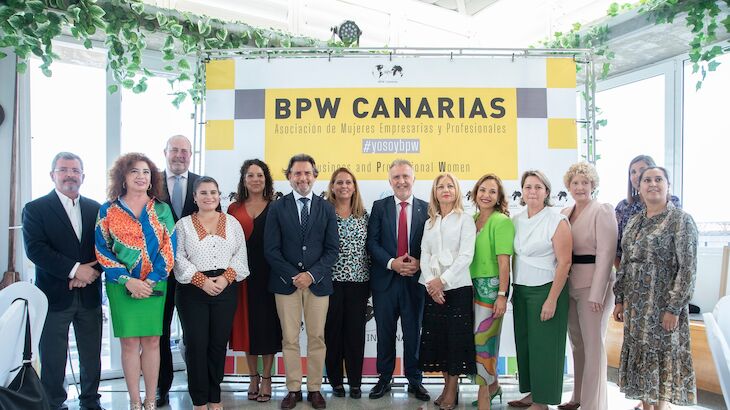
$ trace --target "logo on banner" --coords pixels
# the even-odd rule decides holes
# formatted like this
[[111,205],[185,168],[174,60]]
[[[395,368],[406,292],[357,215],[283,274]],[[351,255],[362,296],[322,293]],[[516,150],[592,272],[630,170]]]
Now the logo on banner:
[[402,78],[404,74],[404,71],[402,65],[397,65],[397,64],[390,66],[381,64],[377,64],[371,72],[373,77],[377,79],[379,83],[393,83],[397,82],[397,79]]

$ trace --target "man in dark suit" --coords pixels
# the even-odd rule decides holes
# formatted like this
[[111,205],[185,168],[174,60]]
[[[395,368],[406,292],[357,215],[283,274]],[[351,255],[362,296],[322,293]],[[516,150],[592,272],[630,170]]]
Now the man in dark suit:
[[[175,222],[182,218],[190,215],[199,209],[193,200],[193,186],[199,175],[189,172],[189,168],[192,154],[191,142],[185,136],[177,135],[168,139],[164,152],[166,159],[167,167],[164,173],[164,182],[168,197],[165,201],[172,209]],[[173,363],[170,342],[170,330],[173,314],[175,297],[176,281],[174,275],[170,274],[167,281],[167,290],[163,320],[163,333],[160,339],[160,367],[156,400],[157,407],[169,404],[169,392],[173,379]]]
[[408,392],[414,394],[417,399],[425,401],[430,400],[429,394],[422,384],[422,373],[418,367],[418,352],[425,291],[418,281],[420,274],[419,262],[424,225],[428,217],[428,203],[413,197],[412,190],[415,179],[412,164],[406,160],[395,160],[389,167],[389,181],[395,195],[374,202],[368,226],[367,246],[372,259],[370,284],[372,292],[377,335],[377,368],[380,378],[369,394],[370,399],[378,399],[391,390],[391,382],[395,365],[397,319],[401,318],[404,349],[404,370],[409,383]]
[[311,192],[318,173],[314,159],[307,154],[300,154],[291,158],[285,173],[294,191],[271,204],[266,223],[264,240],[265,256],[271,267],[269,290],[274,293],[283,336],[282,342],[288,392],[281,404],[281,409],[293,409],[302,398],[302,375],[299,340],[302,312],[305,319],[307,338],[307,399],[315,409],[326,408],[326,402],[320,392],[326,349],[324,339],[324,330],[329,301],[329,295],[333,293],[331,274],[339,253],[339,240],[336,216],[333,205]]
[[79,397],[81,409],[100,409],[98,389],[100,379],[102,326],[100,267],[96,260],[94,244],[94,230],[100,204],[79,194],[79,189],[84,179],[82,160],[77,155],[67,152],[61,152],[54,157],[50,175],[56,188],[48,194],[26,204],[23,210],[23,233],[27,257],[36,265],[36,284],[48,298],[48,311],[39,346],[41,369],[41,382],[48,397],[51,410],[66,409],[67,392],[64,385],[68,344],[69,325],[73,322],[79,358],[81,392]]

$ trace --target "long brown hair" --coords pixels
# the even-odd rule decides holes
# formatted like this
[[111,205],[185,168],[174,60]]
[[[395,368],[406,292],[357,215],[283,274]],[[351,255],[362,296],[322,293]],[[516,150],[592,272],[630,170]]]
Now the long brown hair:
[[354,191],[350,201],[351,211],[353,216],[360,218],[365,214],[365,210],[356,178],[354,174],[347,168],[341,167],[334,171],[329,182],[326,194],[326,199],[335,206],[336,204],[336,197],[333,188],[336,178],[339,173],[347,173],[353,180]]
[[[457,213],[462,213],[464,209],[463,206],[462,198],[459,181],[453,174],[446,172],[438,175],[434,180],[432,186],[428,208],[428,212],[429,220],[428,219],[429,228],[433,227],[437,215],[440,215],[440,206],[436,194],[436,187],[442,178],[449,178],[455,186],[455,201],[453,211]],[[446,215],[441,215],[443,217]]]
[[110,202],[127,193],[125,182],[126,176],[137,162],[142,161],[146,163],[150,169],[150,186],[148,190],[148,195],[162,201],[166,200],[168,195],[164,187],[162,174],[153,162],[145,155],[141,153],[132,152],[123,155],[117,158],[109,172],[109,184],[107,192],[107,198]]
[[479,207],[477,201],[477,195],[479,188],[485,181],[490,180],[494,180],[498,187],[498,198],[496,203],[494,209],[495,210],[507,216],[511,215],[509,214],[509,208],[502,181],[497,175],[493,173],[489,173],[481,177],[476,183],[471,192],[471,199],[473,203],[474,203],[478,211]]
[[274,198],[274,194],[273,179],[268,164],[257,158],[255,159],[251,159],[245,160],[240,169],[240,176],[237,191],[230,195],[229,199],[234,200],[237,202],[244,202],[249,196],[247,189],[245,186],[245,181],[246,175],[250,166],[255,165],[259,166],[263,172],[265,180],[263,195],[264,200],[271,202]]

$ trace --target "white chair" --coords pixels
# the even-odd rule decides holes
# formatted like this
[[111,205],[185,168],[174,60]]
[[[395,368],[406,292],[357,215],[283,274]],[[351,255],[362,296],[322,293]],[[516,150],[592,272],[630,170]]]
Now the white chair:
[[730,341],[730,296],[724,296],[718,303],[712,313],[704,313],[703,315],[708,341],[716,368],[724,399],[726,404],[730,404],[730,347],[727,342]]
[[48,303],[45,294],[36,287],[28,282],[17,282],[3,289],[0,293],[0,382],[5,387],[14,379],[16,372],[11,372],[12,369],[18,368],[21,364],[25,338],[25,303],[22,299],[28,300],[28,306],[31,324],[31,346],[34,358],[38,358],[38,345],[47,313]]

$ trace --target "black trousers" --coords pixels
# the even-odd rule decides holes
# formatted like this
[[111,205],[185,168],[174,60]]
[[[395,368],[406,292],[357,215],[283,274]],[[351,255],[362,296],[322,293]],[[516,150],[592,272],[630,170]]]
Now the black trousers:
[[41,367],[41,382],[49,400],[51,410],[65,408],[64,403],[67,398],[67,392],[64,385],[67,357],[69,326],[73,323],[79,358],[79,364],[81,391],[79,397],[80,405],[85,407],[94,408],[99,406],[99,399],[98,388],[100,379],[101,363],[102,315],[101,306],[88,309],[82,306],[80,298],[80,291],[74,290],[73,300],[69,307],[60,311],[48,310],[39,344],[39,348]]
[[367,302],[370,293],[369,282],[343,282],[333,281],[334,292],[330,297],[325,329],[325,335],[326,353],[325,362],[328,380],[331,386],[341,386],[343,382],[343,358],[350,387],[360,387],[362,377],[365,337],[366,313]]
[[172,272],[167,279],[167,290],[163,318],[163,332],[160,338],[159,344],[160,348],[160,362],[158,382],[158,389],[163,395],[170,391],[173,379],[173,363],[170,340],[171,338],[171,324],[173,316],[173,312],[175,307],[175,293],[178,284]]
[[188,390],[194,406],[199,406],[208,403],[218,403],[221,399],[220,383],[223,379],[227,344],[230,336],[234,316],[237,304],[237,283],[233,282],[222,293],[216,296],[210,296],[201,289],[191,284],[186,285],[178,284],[176,294],[176,304],[182,325],[188,378]]

